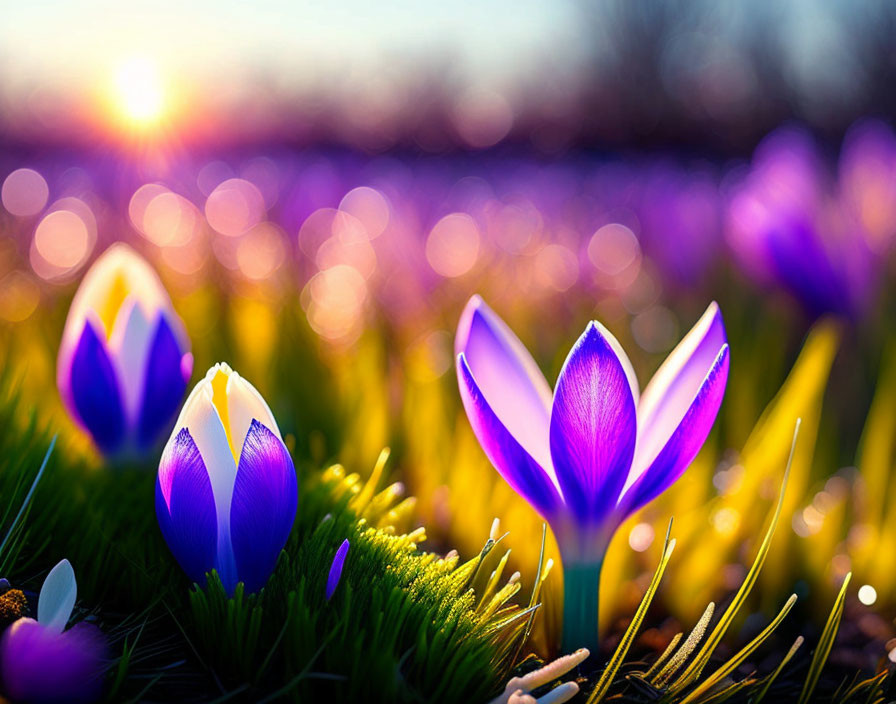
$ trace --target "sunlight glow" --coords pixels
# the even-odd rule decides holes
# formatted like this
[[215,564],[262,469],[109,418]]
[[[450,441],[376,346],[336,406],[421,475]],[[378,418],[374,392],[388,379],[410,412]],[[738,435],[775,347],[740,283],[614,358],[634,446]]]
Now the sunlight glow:
[[162,116],[165,108],[165,98],[162,80],[156,63],[146,56],[133,56],[123,61],[118,67],[115,74],[115,89],[117,101],[122,112],[130,121],[140,124],[147,124],[155,122]]

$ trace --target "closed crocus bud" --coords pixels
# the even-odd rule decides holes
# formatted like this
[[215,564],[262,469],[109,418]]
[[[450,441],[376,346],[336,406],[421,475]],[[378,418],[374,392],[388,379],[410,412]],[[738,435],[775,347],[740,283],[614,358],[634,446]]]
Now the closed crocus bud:
[[248,592],[258,591],[267,581],[292,528],[297,506],[297,483],[294,466],[271,411],[259,392],[226,364],[216,364],[194,388],[184,406],[162,456],[156,486],[156,509],[161,531],[176,560],[194,583],[205,583],[205,574],[215,569],[229,595],[240,581]]
[[192,357],[185,328],[173,309],[171,301],[160,280],[148,262],[126,245],[120,243],[112,246],[98,258],[84,278],[70,308],[58,357],[57,382],[63,401],[75,419],[89,432],[98,448],[107,456],[147,452],[170,425],[180,403],[192,370]]

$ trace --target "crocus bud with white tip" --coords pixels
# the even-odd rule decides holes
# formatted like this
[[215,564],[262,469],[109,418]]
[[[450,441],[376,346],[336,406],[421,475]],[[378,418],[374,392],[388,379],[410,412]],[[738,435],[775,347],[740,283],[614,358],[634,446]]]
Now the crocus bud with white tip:
[[206,573],[215,569],[229,595],[240,581],[249,593],[264,587],[291,532],[297,505],[297,482],[294,466],[269,407],[257,390],[226,364],[216,364],[194,388],[182,410],[161,458],[156,488],[156,510],[162,534],[181,567],[194,582],[204,583]]
[[84,277],[70,308],[58,356],[57,381],[63,401],[74,418],[89,432],[98,448],[107,456],[142,453],[152,448],[163,432],[168,429],[180,403],[192,370],[192,357],[185,328],[158,276],[149,263],[128,246],[118,242],[98,258]]

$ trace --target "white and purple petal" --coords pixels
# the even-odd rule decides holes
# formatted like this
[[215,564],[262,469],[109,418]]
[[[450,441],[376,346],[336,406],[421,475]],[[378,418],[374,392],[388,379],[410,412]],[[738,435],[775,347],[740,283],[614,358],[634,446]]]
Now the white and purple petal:
[[68,389],[75,413],[83,425],[90,433],[98,447],[106,454],[111,454],[120,448],[125,436],[126,422],[122,397],[115,369],[108,353],[105,343],[96,332],[93,322],[89,318],[85,323],[82,334],[72,357]]
[[455,348],[456,355],[462,353],[479,390],[495,415],[508,431],[534,460],[553,478],[553,471],[550,460],[549,427],[552,394],[548,383],[525,347],[505,323],[477,295],[470,299],[461,317],[456,337]]
[[646,387],[638,405],[638,438],[631,472],[626,483],[627,489],[653,461],[659,452],[664,447],[691,405],[721,349],[726,343],[726,336],[719,306],[714,301],[708,307],[700,319],[667,357]]
[[194,441],[207,470],[211,485],[217,517],[217,543],[215,567],[222,582],[233,587],[237,581],[230,532],[230,518],[232,494],[237,471],[234,456],[229,443],[223,422],[213,402],[213,391],[211,382],[218,370],[218,365],[210,369],[205,378],[196,385],[186,401],[176,424],[174,433],[179,433],[181,428],[187,428]]
[[705,441],[714,423],[723,399],[729,370],[729,349],[726,343],[718,353],[714,362],[678,426],[652,462],[625,492],[619,504],[619,510],[623,516],[629,515],[657,497],[677,480],[694,459]]
[[156,485],[155,499],[157,516],[161,531],[176,560],[192,581],[201,584],[205,582],[205,574],[217,566],[218,524],[214,497],[210,478],[201,454],[189,431],[184,427],[167,445],[161,459]]
[[635,446],[637,429],[636,408],[629,376],[616,351],[619,347],[610,342],[611,335],[597,323],[591,322],[574,345],[562,369],[556,386],[550,426],[551,453],[556,474],[563,492],[564,500],[581,526],[599,525],[614,508],[630,468]]
[[144,375],[140,372],[146,365],[153,328],[152,323],[134,295],[129,295],[122,304],[118,312],[112,332],[108,337],[107,346],[111,360],[115,366],[120,385],[124,410],[129,427],[133,427],[136,421],[144,388]]
[[230,517],[230,532],[237,575],[248,593],[261,589],[269,578],[292,529],[297,505],[297,481],[293,462],[281,439],[263,424],[254,419],[244,440],[233,490]]
[[4,632],[0,646],[0,668],[4,692],[14,701],[41,704],[56,702],[86,703],[96,701],[102,693],[103,677],[107,662],[107,651],[105,639],[97,626],[81,622],[63,633],[58,633],[29,618],[21,618],[14,623]]
[[549,474],[500,420],[479,387],[477,381],[468,364],[465,353],[460,353],[456,363],[460,392],[467,416],[475,434],[491,463],[514,490],[526,499],[541,516],[550,522],[557,516],[562,504],[561,495]]
[[161,433],[170,425],[182,399],[191,370],[191,363],[187,363],[188,371],[184,367],[184,354],[166,316],[159,314],[144,368],[144,378],[142,386],[142,396],[137,425],[137,441],[140,446],[147,449],[153,446]]

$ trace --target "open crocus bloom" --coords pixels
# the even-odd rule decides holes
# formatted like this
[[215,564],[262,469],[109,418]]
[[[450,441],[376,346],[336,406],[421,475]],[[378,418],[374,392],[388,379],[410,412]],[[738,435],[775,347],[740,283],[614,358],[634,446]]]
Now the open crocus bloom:
[[83,279],[70,308],[58,357],[57,382],[63,400],[71,413],[91,435],[103,454],[112,455],[134,451],[143,452],[152,447],[169,425],[180,403],[192,370],[192,358],[184,326],[174,311],[169,297],[157,275],[150,265],[127,245],[117,243],[101,254]]
[[293,462],[282,440],[275,419],[260,393],[226,364],[216,364],[194,388],[184,406],[162,456],[156,486],[156,510],[162,534],[179,564],[194,582],[204,583],[206,573],[215,568],[228,594],[232,594],[238,582],[243,582],[248,593],[263,588],[291,531],[297,507],[297,482]]
[[696,456],[710,431],[722,401],[728,373],[728,347],[719,308],[714,302],[666,360],[641,394],[629,358],[611,333],[598,322],[591,322],[569,353],[553,392],[531,356],[510,329],[478,296],[473,296],[462,315],[456,339],[457,371],[461,396],[472,428],[491,462],[508,483],[533,506],[552,527],[563,558],[566,601],[564,648],[574,649],[566,637],[567,626],[577,623],[575,648],[583,644],[594,651],[600,566],[612,535],[622,521],[674,483]]
[[14,701],[33,702],[88,702],[96,700],[101,693],[106,649],[105,638],[96,626],[82,622],[64,631],[74,606],[77,588],[73,570],[68,560],[63,560],[50,571],[39,593],[37,620],[26,618],[17,619],[6,631],[0,643],[0,666],[4,690]]

